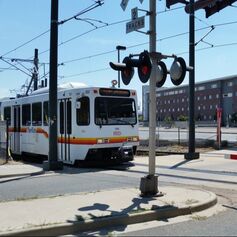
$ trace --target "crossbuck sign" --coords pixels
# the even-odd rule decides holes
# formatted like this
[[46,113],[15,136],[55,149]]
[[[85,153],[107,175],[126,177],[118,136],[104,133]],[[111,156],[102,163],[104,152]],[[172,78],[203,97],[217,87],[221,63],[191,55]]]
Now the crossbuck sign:
[[[120,5],[123,10],[124,11],[125,11],[128,4],[129,0],[122,0]],[[142,5],[143,1],[144,0],[139,0]]]

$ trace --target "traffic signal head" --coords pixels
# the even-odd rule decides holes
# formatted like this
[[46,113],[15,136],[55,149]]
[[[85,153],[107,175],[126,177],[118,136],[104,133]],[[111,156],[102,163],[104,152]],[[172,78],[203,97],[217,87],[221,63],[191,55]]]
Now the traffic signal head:
[[133,67],[129,65],[130,61],[130,58],[129,57],[125,57],[123,61],[123,62],[126,66],[121,72],[121,74],[122,80],[125,85],[128,85],[130,82],[134,74],[134,69]]
[[139,61],[137,66],[138,68],[138,74],[141,81],[141,82],[146,83],[149,79],[151,74],[152,66],[152,65],[149,54],[147,51],[142,52],[139,56]]
[[122,63],[116,63],[110,62],[110,64],[111,68],[117,71],[121,71],[121,75],[123,83],[126,85],[128,85],[130,82],[134,74],[134,68],[129,64],[131,64],[130,59],[129,57],[125,57]]
[[134,56],[125,57],[122,63],[114,63],[110,62],[110,65],[112,69],[119,71],[121,71],[122,80],[125,85],[128,85],[130,82],[134,74],[134,67],[137,67],[138,69],[138,74],[141,81],[141,82],[146,83],[149,79],[151,74],[152,66],[152,65],[149,54],[147,51],[145,51],[140,54],[139,55],[139,59],[135,59],[131,58]]
[[[226,7],[233,4],[237,0],[196,0],[194,4],[194,11],[201,9],[204,9],[206,13],[206,18],[207,18],[212,15]],[[187,4],[185,8],[186,13],[190,13],[190,4]]]
[[176,58],[171,66],[170,71],[170,75],[172,83],[177,86],[181,84],[183,81],[185,77],[187,69],[186,64],[184,59],[180,57]]
[[157,72],[156,87],[162,87],[164,84],[166,80],[167,76],[167,68],[164,62],[160,61],[159,61],[157,65],[158,69],[157,67]]

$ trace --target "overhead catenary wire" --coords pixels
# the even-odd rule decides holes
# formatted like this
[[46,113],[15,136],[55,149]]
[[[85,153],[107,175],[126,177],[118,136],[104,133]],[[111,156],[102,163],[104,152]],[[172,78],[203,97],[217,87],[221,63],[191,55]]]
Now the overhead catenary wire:
[[[72,63],[73,62],[80,61],[97,57],[112,53],[116,52],[116,48],[115,50],[110,50],[103,52],[87,56],[82,57],[69,60],[61,62],[64,64]],[[216,28],[222,26],[233,24],[237,24],[237,21],[232,21],[230,22],[222,23],[208,26],[196,29],[195,32],[202,31],[207,29],[211,29],[210,30],[203,38],[202,36],[202,40],[212,31]],[[184,32],[176,34],[169,36],[164,37],[156,40],[159,42],[174,38],[189,34],[189,31],[185,31],[187,32]],[[146,45],[150,42],[143,42],[145,43],[134,44],[136,45],[127,46],[127,49],[129,49],[145,45]],[[197,42],[196,44],[198,44]]]
[[1,60],[10,65],[18,70],[22,72],[28,76],[32,76],[26,72],[15,65],[11,63],[4,59],[5,58],[0,57],[0,61]]
[[[109,70],[112,68],[108,67],[103,67],[105,68],[101,68],[94,70],[87,71],[83,72],[70,75],[66,76],[62,76],[62,78],[70,78],[79,76],[93,73],[103,71]],[[233,46],[237,45],[237,42],[233,42],[231,43],[221,44],[208,47],[204,47],[199,49],[195,49],[196,52],[202,51],[206,50],[211,49],[222,47]],[[177,56],[185,54],[187,54],[190,52],[188,51],[184,52],[176,53]]]
[[[102,28],[119,24],[124,23],[130,21],[130,19],[125,19],[127,20],[121,20],[116,22],[110,23],[106,23],[105,25],[97,27],[75,36],[65,41],[60,43],[58,46],[60,46],[70,42],[76,39],[92,32],[95,30]],[[49,32],[50,32],[50,29],[48,29],[48,30],[40,34],[28,41],[9,51],[2,55],[2,57],[7,55],[27,45],[33,41],[39,38]],[[62,24],[62,22],[64,23],[72,19],[73,19],[83,13],[87,12],[89,7],[88,7],[77,14],[72,17],[69,18],[61,21]],[[157,14],[161,14],[176,10],[182,9],[184,7],[179,7],[171,9],[166,9],[162,11],[157,12]],[[48,49],[39,53],[39,55],[40,55],[50,51]],[[97,3],[102,1],[95,1]],[[91,6],[94,5],[93,3]],[[98,22],[100,22],[99,20]],[[30,58],[32,58],[31,56]]]

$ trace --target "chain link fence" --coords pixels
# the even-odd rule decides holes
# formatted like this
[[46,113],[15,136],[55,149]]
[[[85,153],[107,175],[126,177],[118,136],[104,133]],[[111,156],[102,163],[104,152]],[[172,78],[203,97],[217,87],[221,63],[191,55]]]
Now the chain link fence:
[[[184,127],[166,127],[168,126],[160,127],[156,126],[156,146],[159,151],[166,151],[168,150],[173,151],[175,149],[175,146],[179,146],[177,149],[179,150],[181,146],[185,152],[188,150],[189,140],[189,133],[188,126]],[[201,149],[209,148],[218,149],[217,138],[217,127],[196,127],[195,132],[195,144],[196,148]],[[221,148],[232,147],[237,147],[237,128],[227,127],[222,127],[221,132]],[[148,147],[149,143],[149,127],[139,127],[140,147]],[[173,146],[172,149],[169,147]]]

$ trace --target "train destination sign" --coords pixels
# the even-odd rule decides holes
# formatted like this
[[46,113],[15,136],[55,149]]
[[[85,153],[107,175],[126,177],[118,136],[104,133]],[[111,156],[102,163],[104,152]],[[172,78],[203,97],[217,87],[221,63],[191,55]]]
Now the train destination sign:
[[137,30],[145,27],[145,18],[143,15],[142,17],[138,17],[138,18],[127,23],[126,24],[126,33],[131,33],[129,32],[135,31]]

